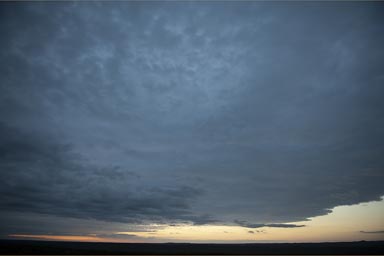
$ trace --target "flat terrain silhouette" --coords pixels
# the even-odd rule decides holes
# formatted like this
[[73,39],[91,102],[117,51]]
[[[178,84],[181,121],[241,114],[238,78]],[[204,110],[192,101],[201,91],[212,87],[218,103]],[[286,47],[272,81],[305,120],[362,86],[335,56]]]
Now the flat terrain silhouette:
[[124,255],[237,255],[272,255],[283,254],[287,255],[291,254],[320,255],[384,255],[384,241],[337,242],[323,243],[277,243],[273,244],[269,243],[237,244],[206,244],[184,243],[104,243],[82,242],[67,242],[45,241],[19,240],[0,240],[0,254],[16,254],[40,255],[49,254],[64,255],[73,254]]

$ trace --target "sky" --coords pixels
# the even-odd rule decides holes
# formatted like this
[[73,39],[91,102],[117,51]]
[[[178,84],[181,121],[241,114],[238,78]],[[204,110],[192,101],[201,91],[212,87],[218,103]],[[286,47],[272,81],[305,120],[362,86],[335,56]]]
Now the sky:
[[384,4],[380,2],[284,2],[186,1],[44,2],[0,2],[0,238],[116,242],[294,242],[384,240],[384,86]]

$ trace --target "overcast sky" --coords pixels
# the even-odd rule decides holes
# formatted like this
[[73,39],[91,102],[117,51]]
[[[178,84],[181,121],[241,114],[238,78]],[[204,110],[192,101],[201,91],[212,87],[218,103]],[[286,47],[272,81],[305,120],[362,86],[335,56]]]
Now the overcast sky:
[[120,231],[146,231],[152,224],[171,225],[228,225],[253,228],[268,227],[294,229],[303,227],[291,223],[326,214],[334,207],[378,200],[384,195],[384,71],[384,4],[377,2],[312,2],[132,2],[65,2],[59,3],[37,2],[0,3],[0,193],[2,225],[0,236],[12,234],[65,234],[80,235],[98,230],[108,233]]

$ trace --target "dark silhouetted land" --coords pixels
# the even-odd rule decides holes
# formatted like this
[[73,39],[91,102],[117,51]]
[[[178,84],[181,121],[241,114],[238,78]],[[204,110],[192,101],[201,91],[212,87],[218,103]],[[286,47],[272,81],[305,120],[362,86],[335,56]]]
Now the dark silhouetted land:
[[339,242],[325,243],[289,243],[263,244],[259,243],[249,244],[205,244],[183,243],[142,244],[132,243],[102,243],[80,242],[31,241],[22,240],[0,240],[0,254],[54,254],[58,255],[75,254],[83,254],[132,255],[200,255],[263,255],[286,254],[339,255],[384,255],[384,241]]

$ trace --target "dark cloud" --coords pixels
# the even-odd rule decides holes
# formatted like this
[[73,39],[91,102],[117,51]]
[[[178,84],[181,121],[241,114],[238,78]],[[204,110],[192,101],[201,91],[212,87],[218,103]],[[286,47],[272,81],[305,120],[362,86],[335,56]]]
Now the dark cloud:
[[259,224],[249,223],[245,221],[237,220],[235,220],[234,223],[240,226],[246,227],[249,228],[260,228],[265,227],[282,228],[294,228],[305,227],[305,225],[287,224],[282,223],[274,224],[275,223],[267,224]]
[[192,222],[196,224],[201,224],[211,221],[210,215],[195,215],[190,211],[189,201],[201,195],[201,191],[190,187],[172,184],[153,185],[141,184],[140,176],[119,167],[101,168],[80,162],[81,158],[72,154],[70,146],[57,144],[48,137],[31,137],[27,134],[19,131],[15,128],[0,124],[0,135],[1,185],[0,190],[2,201],[2,211],[27,211],[32,213],[51,214],[58,216],[135,223],[142,223],[149,220],[157,222],[182,221]]
[[360,231],[360,233],[369,234],[380,234],[384,233],[384,231]]
[[264,230],[255,230],[253,231],[248,231],[248,233],[253,234],[266,234],[266,231]]
[[[1,3],[0,82],[0,193],[2,215],[8,216],[7,230],[19,230],[18,221],[29,223],[42,223],[41,215],[98,221],[130,223],[192,223],[199,225],[216,222],[233,223],[234,219],[246,220],[236,224],[242,226],[271,227],[297,227],[292,224],[251,224],[256,223],[287,223],[329,213],[333,207],[377,200],[383,195],[384,110],[383,89],[384,29],[381,3],[291,3],[285,6],[278,3],[239,2],[217,3],[134,2],[94,3],[73,2],[55,3]],[[50,221],[48,226],[62,228],[61,224]],[[13,218],[9,213],[24,213]]]

